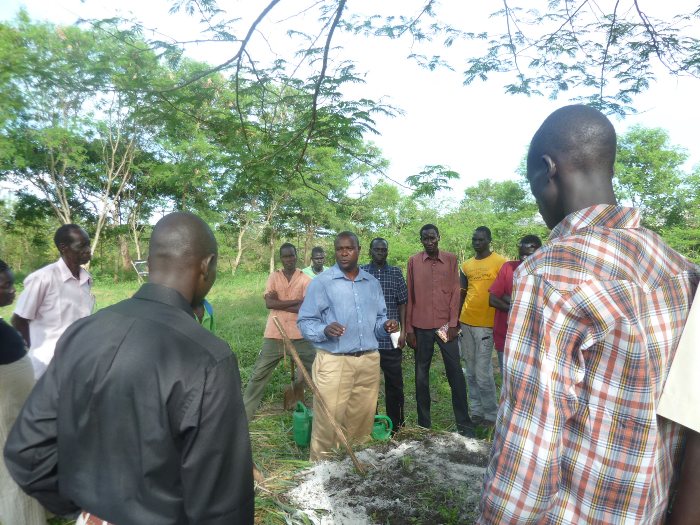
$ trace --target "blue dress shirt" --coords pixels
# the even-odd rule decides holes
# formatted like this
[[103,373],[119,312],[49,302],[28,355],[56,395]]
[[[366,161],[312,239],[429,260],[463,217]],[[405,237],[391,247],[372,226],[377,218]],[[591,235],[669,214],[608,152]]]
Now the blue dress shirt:
[[[347,278],[336,264],[315,278],[308,286],[305,297],[298,314],[297,324],[304,338],[314,343],[316,347],[332,353],[348,353],[378,349],[378,337],[385,336],[386,332],[383,325],[387,321],[385,300],[378,280],[360,268],[354,281]],[[339,337],[327,337],[323,329],[332,322],[337,322],[345,327],[345,333]]]

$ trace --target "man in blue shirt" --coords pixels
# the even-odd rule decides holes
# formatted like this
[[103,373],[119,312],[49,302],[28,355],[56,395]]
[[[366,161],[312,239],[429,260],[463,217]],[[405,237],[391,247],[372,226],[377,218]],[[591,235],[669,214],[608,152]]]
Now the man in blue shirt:
[[388,248],[388,242],[382,238],[374,238],[370,244],[371,263],[360,267],[378,280],[382,288],[387,309],[387,317],[391,319],[398,319],[400,323],[400,332],[397,337],[391,337],[387,335],[378,338],[381,369],[384,375],[386,412],[392,422],[394,433],[404,426],[404,400],[402,366],[402,349],[405,345],[405,326],[406,306],[408,295],[406,282],[400,269],[387,264]]
[[[360,247],[358,239],[354,233],[346,231],[337,235],[334,243],[336,264],[318,276],[310,283],[303,303],[299,311],[297,323],[304,338],[314,343],[318,350],[313,367],[313,379],[326,405],[350,442],[365,440],[371,434],[379,387],[379,368],[378,338],[397,331],[399,326],[396,320],[387,320],[385,303],[381,286],[377,280],[358,266]],[[314,422],[311,439],[310,461],[322,460],[334,448],[340,444],[330,422],[316,405],[318,399],[314,399]]]

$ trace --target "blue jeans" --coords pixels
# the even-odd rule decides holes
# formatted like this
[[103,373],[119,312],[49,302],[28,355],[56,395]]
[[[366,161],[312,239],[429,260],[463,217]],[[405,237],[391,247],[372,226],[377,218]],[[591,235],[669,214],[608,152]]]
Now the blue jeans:
[[465,324],[461,324],[463,334],[460,343],[461,354],[466,366],[466,379],[468,391],[468,397],[472,418],[482,418],[491,422],[495,422],[498,409],[492,363],[493,341],[492,328],[471,326]]

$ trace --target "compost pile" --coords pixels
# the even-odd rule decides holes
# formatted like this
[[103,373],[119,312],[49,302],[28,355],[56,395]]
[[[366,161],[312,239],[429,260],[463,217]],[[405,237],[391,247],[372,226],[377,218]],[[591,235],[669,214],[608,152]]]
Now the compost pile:
[[366,466],[367,473],[363,476],[356,472],[349,458],[338,462],[325,461],[298,474],[299,485],[287,494],[291,502],[315,524],[321,525],[340,524],[345,525],[386,524],[398,525],[419,523],[442,524],[474,523],[489,451],[489,443],[454,434],[428,435],[420,440],[387,442],[357,453],[358,460]]

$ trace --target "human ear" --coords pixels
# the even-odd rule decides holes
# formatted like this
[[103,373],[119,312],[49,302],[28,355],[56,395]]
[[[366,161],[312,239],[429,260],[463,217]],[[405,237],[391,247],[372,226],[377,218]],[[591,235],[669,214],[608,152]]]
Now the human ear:
[[201,262],[200,269],[201,274],[205,280],[209,280],[209,275],[215,271],[216,265],[216,254],[212,253],[203,258]]
[[545,165],[547,177],[549,179],[554,178],[557,174],[557,168],[556,164],[552,158],[547,154],[542,155],[542,161]]

